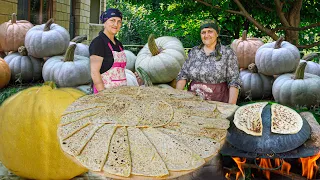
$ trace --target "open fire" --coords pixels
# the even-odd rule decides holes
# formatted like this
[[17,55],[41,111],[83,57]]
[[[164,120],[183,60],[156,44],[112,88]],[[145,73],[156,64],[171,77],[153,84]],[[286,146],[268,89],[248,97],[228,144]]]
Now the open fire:
[[[234,162],[237,164],[238,170],[237,172],[232,172],[226,173],[225,177],[230,180],[231,173],[235,174],[237,180],[245,179],[245,170],[246,168],[257,169],[263,173],[265,177],[269,180],[273,177],[271,177],[271,172],[274,173],[278,174],[285,175],[294,179],[294,177],[293,173],[290,173],[291,168],[291,164],[282,159],[277,158],[273,159],[261,158],[256,158],[255,160],[255,164],[248,164],[246,163],[247,159],[245,158],[233,157]],[[319,152],[315,155],[310,157],[304,158],[299,158],[299,162],[301,164],[302,172],[302,176],[307,178],[308,179],[314,179],[316,176],[319,168],[316,162],[320,157],[320,152]],[[251,174],[252,177],[254,177],[254,174]]]

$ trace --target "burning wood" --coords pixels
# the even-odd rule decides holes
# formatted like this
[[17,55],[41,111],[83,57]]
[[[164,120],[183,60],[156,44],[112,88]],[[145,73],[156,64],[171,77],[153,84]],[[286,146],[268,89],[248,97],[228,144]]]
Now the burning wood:
[[318,164],[317,166],[316,162],[320,157],[320,151],[317,155],[310,157],[304,158],[300,158],[300,162],[302,163],[302,176],[307,177],[307,179],[312,179],[316,174],[318,170]]

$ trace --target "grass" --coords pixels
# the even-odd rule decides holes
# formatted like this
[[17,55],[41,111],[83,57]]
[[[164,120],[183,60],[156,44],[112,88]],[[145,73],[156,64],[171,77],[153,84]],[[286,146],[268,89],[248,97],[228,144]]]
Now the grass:
[[40,86],[44,83],[39,81],[40,82],[28,83],[12,83],[8,86],[4,88],[0,89],[0,105],[9,97],[27,88],[35,86]]

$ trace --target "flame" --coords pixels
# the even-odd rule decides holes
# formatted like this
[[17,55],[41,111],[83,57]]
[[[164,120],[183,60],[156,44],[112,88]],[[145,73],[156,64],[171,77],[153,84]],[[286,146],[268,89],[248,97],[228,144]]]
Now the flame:
[[300,162],[302,163],[302,176],[308,177],[306,178],[308,179],[312,179],[313,177],[317,172],[318,167],[316,163],[316,162],[320,157],[320,152],[317,152],[319,153],[314,156],[309,157],[305,158],[300,158]]
[[[259,166],[262,168],[264,168],[268,169],[272,168],[272,165],[270,159],[260,158],[260,162]],[[270,180],[270,171],[268,170],[263,170],[263,174],[265,175],[268,180]]]
[[[288,175],[289,173],[291,168],[291,164],[287,163],[286,161],[282,160],[283,161],[281,169],[281,173],[285,173],[285,171]],[[279,167],[281,163],[279,162],[282,161],[278,158],[276,158],[275,161],[275,167]]]
[[236,175],[236,180],[238,180],[241,174],[244,179],[245,176],[244,170],[242,166],[244,163],[245,165],[246,159],[247,158],[243,158],[242,162],[241,159],[238,157],[232,157],[232,158],[236,163],[240,171],[241,172],[237,172]]
[[226,173],[225,178],[228,180],[230,180],[230,174],[228,173]]

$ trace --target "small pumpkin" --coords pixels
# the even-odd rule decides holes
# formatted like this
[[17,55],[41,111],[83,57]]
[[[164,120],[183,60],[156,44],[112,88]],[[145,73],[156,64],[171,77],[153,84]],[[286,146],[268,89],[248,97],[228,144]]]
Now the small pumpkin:
[[68,48],[64,56],[55,56],[48,59],[44,64],[42,72],[44,81],[52,81],[56,83],[60,87],[76,87],[80,85],[88,84],[91,80],[90,67],[89,58],[82,56],[74,55],[74,52],[77,45],[72,43]]
[[314,74],[320,76],[320,64],[319,64],[315,62],[310,61],[319,55],[316,53],[310,53],[312,54],[305,55],[300,62],[307,62],[307,64],[305,70],[306,73]]
[[35,26],[28,31],[26,35],[25,42],[25,46],[30,55],[37,58],[49,57],[57,55],[64,54],[69,45],[70,40],[70,36],[68,31],[64,28],[58,25],[53,23],[53,19],[49,19],[45,24]]
[[128,69],[133,72],[135,71],[135,62],[137,58],[137,56],[132,52],[128,50],[124,50],[124,51],[126,55],[127,62],[126,69]]
[[257,38],[247,38],[247,32],[248,31],[244,30],[240,39],[236,39],[232,42],[231,47],[235,52],[236,53],[239,65],[239,68],[247,68],[250,64],[255,62],[255,55],[258,48],[264,44],[261,39]]
[[125,71],[127,82],[127,86],[139,86],[138,82],[137,81],[136,77],[134,73],[128,69],[125,69]]
[[26,34],[28,30],[32,28],[33,26],[30,22],[25,20],[21,20],[17,21],[17,18],[15,13],[13,13],[12,16],[11,20],[0,25],[0,42],[2,51],[6,52],[13,51],[17,51],[19,47],[24,45],[25,39]]
[[11,72],[9,67],[7,63],[6,63],[4,59],[0,58],[0,89],[6,86],[10,81],[11,76]]
[[282,41],[285,39],[281,36],[276,42],[268,43],[267,43],[263,45],[257,50],[255,58],[255,63],[260,73],[271,76],[272,75],[279,75],[285,73],[289,73],[295,71],[295,70],[299,63],[300,57],[300,53],[297,47],[286,41]]
[[24,46],[20,46],[22,47],[19,47],[18,52],[12,53],[5,57],[4,59],[9,66],[11,71],[11,81],[13,81],[30,82],[40,80],[42,79],[42,59],[31,57],[33,56],[28,56],[28,52]]
[[291,73],[280,75],[275,81],[272,88],[272,93],[276,102],[289,106],[293,107],[300,106],[305,106],[309,107],[319,105],[320,101],[320,77],[313,74],[305,73],[305,68],[307,64],[306,62],[301,62],[297,68],[295,74],[291,74]]
[[268,76],[258,73],[258,69],[254,63],[253,63],[248,66],[248,70],[244,70],[240,71],[240,77],[242,82],[241,89],[241,97],[243,98],[247,98],[251,100],[257,99],[261,99],[269,97],[272,95],[272,90],[273,76]]
[[151,34],[149,37],[148,42],[140,51],[137,56],[135,64],[135,70],[139,67],[143,68],[151,79],[152,83],[166,83],[170,82],[176,78],[186,58],[186,55],[182,44],[177,38],[173,37],[165,36],[155,39],[154,35]]
[[87,171],[84,167],[78,165],[66,156],[62,151],[60,147],[57,135],[57,129],[62,114],[68,106],[80,97],[84,95],[84,93],[73,88],[63,88],[59,89],[51,82],[39,87],[39,86],[26,89],[10,97],[4,101],[0,108],[0,161],[13,173],[19,176],[29,179],[70,179]]
[[88,57],[89,59],[90,55],[89,50],[89,46],[85,44],[81,43],[82,42],[85,40],[87,40],[87,35],[82,35],[84,36],[78,36],[71,40],[71,43],[70,41],[69,45],[74,44],[76,44],[77,45],[75,51],[75,55],[78,55],[86,57]]

